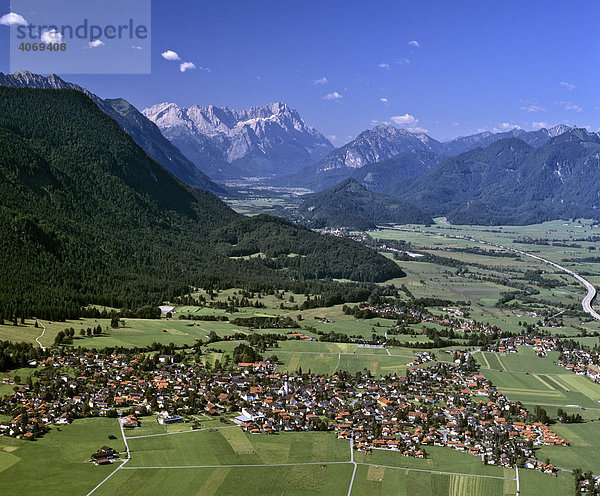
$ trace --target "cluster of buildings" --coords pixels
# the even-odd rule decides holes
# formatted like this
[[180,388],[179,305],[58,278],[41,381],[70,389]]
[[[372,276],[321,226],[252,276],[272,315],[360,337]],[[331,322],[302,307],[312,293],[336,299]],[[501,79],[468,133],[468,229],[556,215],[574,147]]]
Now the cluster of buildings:
[[593,349],[588,349],[572,348],[566,347],[563,339],[552,336],[525,335],[512,338],[502,339],[497,343],[489,347],[489,351],[500,353],[518,353],[517,346],[529,346],[533,348],[537,356],[542,357],[546,357],[549,351],[560,351],[560,356],[557,364],[578,375],[584,375],[596,382],[600,382],[600,351]]
[[487,323],[478,322],[472,319],[464,318],[464,314],[461,310],[453,308],[443,308],[444,314],[440,315],[435,315],[410,308],[404,308],[391,304],[385,304],[381,305],[360,307],[360,311],[369,310],[382,318],[407,320],[410,323],[424,323],[437,324],[448,328],[456,332],[481,332],[490,335],[500,332],[500,330],[497,326]]
[[139,415],[156,414],[166,423],[179,421],[187,415],[201,413],[220,415],[226,412],[242,412],[235,420],[242,430],[257,434],[291,431],[332,430],[342,439],[354,439],[355,447],[366,452],[378,449],[398,451],[406,456],[426,457],[426,446],[443,446],[477,455],[486,463],[509,467],[517,465],[542,469],[534,454],[533,446],[549,444],[567,444],[544,425],[531,421],[528,413],[520,404],[512,402],[492,388],[483,376],[460,364],[440,363],[426,367],[415,366],[432,359],[427,353],[417,355],[405,378],[394,375],[378,378],[341,372],[329,376],[310,374],[290,374],[278,372],[275,364],[268,361],[238,364],[228,371],[209,371],[200,363],[179,363],[139,354],[107,354],[87,352],[71,352],[52,356],[43,362],[39,380],[14,392],[0,401],[0,413],[13,415],[12,420],[0,425],[2,434],[26,438],[41,435],[50,425],[88,416],[120,416],[123,427],[136,428]]

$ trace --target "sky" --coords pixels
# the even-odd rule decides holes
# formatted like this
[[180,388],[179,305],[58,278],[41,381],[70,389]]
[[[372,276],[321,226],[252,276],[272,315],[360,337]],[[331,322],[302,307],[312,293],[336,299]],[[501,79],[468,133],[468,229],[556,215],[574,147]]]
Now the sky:
[[[600,131],[600,2],[594,1],[415,1],[319,1],[266,0],[204,1],[158,0],[152,1],[150,40],[135,50],[150,50],[151,72],[147,74],[80,74],[58,73],[63,79],[82,85],[103,98],[123,97],[140,109],[167,101],[183,106],[214,104],[239,109],[281,101],[298,110],[303,118],[339,146],[365,130],[385,121],[413,131],[421,131],[442,140],[486,130],[499,131],[518,126],[527,130],[563,123]],[[9,27],[0,22],[0,72],[10,72]],[[0,16],[12,12],[8,1],[0,0]],[[89,48],[110,49],[110,40],[104,40],[103,45]],[[59,11],[61,2],[52,2]]]

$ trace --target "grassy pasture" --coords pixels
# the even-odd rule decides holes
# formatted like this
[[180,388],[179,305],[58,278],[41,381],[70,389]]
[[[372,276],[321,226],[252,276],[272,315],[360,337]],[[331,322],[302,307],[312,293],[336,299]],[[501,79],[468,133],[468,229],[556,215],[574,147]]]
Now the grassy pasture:
[[537,453],[538,458],[542,459],[549,457],[553,463],[568,469],[580,468],[585,471],[591,470],[596,473],[600,472],[600,460],[597,456],[598,445],[600,447],[600,422],[591,422],[580,424],[557,424],[551,427],[553,430],[570,442],[569,448],[550,446],[545,446],[540,448]]
[[[0,437],[0,493],[7,496],[14,495],[39,495],[52,494],[75,495],[86,494],[115,468],[115,465],[95,466],[88,462],[90,455],[102,446],[107,444],[117,450],[125,450],[124,445],[120,437],[120,430],[115,419],[77,419],[73,424],[53,429],[39,440],[33,441],[20,441],[12,438]],[[117,440],[108,440],[109,433],[117,436]]]
[[483,370],[482,372],[496,387],[499,391],[505,394],[512,400],[520,401],[529,406],[537,404],[544,406],[573,406],[593,409],[597,409],[600,415],[600,387],[585,377],[572,374],[554,375],[546,375],[542,373],[513,373],[494,370]]
[[353,467],[349,464],[330,465],[324,464],[274,467],[270,466],[260,467],[236,468],[226,467],[183,469],[121,470],[95,493],[99,496],[105,496],[117,494],[125,494],[133,496],[162,496],[166,494],[209,496],[246,495],[291,495],[306,496],[318,494],[337,496],[346,496]]
[[532,347],[518,347],[518,354],[503,354],[488,352],[482,352],[474,355],[479,364],[483,367],[503,371],[529,372],[536,373],[549,373],[564,374],[569,373],[564,368],[557,365],[558,357],[558,352],[550,352],[546,358],[537,357]]

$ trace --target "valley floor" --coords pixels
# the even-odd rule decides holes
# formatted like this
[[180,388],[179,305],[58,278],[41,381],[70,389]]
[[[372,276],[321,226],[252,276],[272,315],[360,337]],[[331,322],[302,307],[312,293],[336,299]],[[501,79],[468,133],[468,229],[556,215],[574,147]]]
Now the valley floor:
[[[387,451],[351,452],[349,440],[337,439],[334,433],[306,432],[271,435],[244,433],[227,418],[222,421],[201,414],[192,420],[201,428],[191,431],[188,424],[160,425],[151,417],[143,418],[142,427],[122,433],[117,419],[93,418],[76,420],[70,425],[56,426],[34,442],[0,436],[0,490],[1,494],[144,494],[195,494],[239,495],[243,494],[420,495],[517,495],[517,479],[520,495],[558,495],[574,493],[573,475],[563,470],[554,477],[532,470],[483,465],[479,457],[440,447],[428,447],[429,458],[418,459]],[[465,313],[462,317],[520,334],[526,325],[579,346],[598,346],[600,325],[583,312],[580,304],[587,290],[572,277],[543,263],[514,253],[501,255],[498,248],[446,235],[464,236],[533,253],[579,273],[596,286],[600,284],[600,264],[593,261],[600,229],[588,221],[546,223],[534,226],[488,228],[449,225],[440,218],[434,226],[411,231],[384,228],[367,233],[372,239],[397,243],[403,250],[428,256],[425,260],[403,257],[399,262],[408,277],[390,282],[402,288],[405,299],[434,298],[452,303],[426,307],[432,315],[443,315],[450,310]],[[59,331],[72,327],[75,332],[72,348],[136,347],[171,343],[188,349],[212,335],[217,338],[203,347],[202,362],[209,366],[230,363],[238,341],[230,339],[231,334],[254,335],[301,333],[309,339],[279,341],[277,347],[267,347],[263,356],[278,356],[277,372],[311,371],[320,374],[367,372],[377,377],[393,373],[404,375],[421,352],[431,352],[435,358],[420,365],[426,367],[441,361],[453,362],[452,350],[477,349],[468,342],[473,332],[457,332],[450,345],[437,349],[419,347],[432,344],[426,332],[445,329],[434,321],[408,324],[409,334],[394,335],[404,346],[363,346],[365,342],[379,343],[386,340],[396,321],[379,316],[358,320],[340,305],[324,308],[301,308],[308,295],[279,293],[261,295],[264,308],[238,307],[234,314],[209,306],[175,304],[175,313],[171,319],[150,320],[125,318],[117,329],[111,329],[108,317],[59,322],[26,320],[25,324],[0,326],[0,338],[51,347]],[[555,419],[559,409],[582,416],[583,424],[556,423],[551,428],[571,445],[536,447],[536,456],[566,470],[600,471],[594,455],[600,439],[600,385],[559,365],[558,350],[539,358],[531,347],[520,347],[513,355],[477,351],[473,353],[481,374],[512,401],[520,401],[530,411],[540,405]],[[225,321],[179,319],[181,315],[199,317],[292,317],[300,328],[254,330]],[[0,396],[11,395],[15,387],[35,378],[35,366],[3,373]],[[106,443],[125,454],[126,462],[97,466],[88,462],[90,454]],[[200,289],[195,297],[205,296],[208,302],[225,302],[241,296],[238,288],[218,292],[211,298]],[[320,339],[331,331],[349,336],[353,342],[326,342]],[[88,335],[85,330],[101,325],[101,335]],[[393,250],[385,254],[394,259]]]

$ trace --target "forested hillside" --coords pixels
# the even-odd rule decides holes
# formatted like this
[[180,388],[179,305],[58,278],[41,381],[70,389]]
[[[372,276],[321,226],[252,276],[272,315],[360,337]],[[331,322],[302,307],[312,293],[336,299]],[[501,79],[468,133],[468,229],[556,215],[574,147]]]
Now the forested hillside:
[[413,205],[395,200],[382,194],[369,191],[354,179],[349,178],[332,188],[315,194],[306,200],[299,209],[299,213],[303,222],[312,227],[344,227],[365,230],[373,228],[378,224],[386,223],[407,224],[429,224],[433,222],[432,218],[421,210]]
[[496,142],[486,148],[480,148],[449,159],[430,169],[419,177],[393,185],[386,192],[400,200],[414,203],[433,215],[446,215],[451,222],[458,224],[531,224],[554,219],[564,219],[581,217],[598,218],[600,206],[598,187],[600,180],[600,137],[583,129],[574,128],[551,139],[542,146],[536,149],[516,138],[507,139]]
[[[212,194],[188,187],[147,156],[117,124],[80,92],[69,90],[47,90],[2,88],[0,92],[0,247],[4,255],[0,258],[0,308],[5,319],[15,314],[75,314],[79,306],[91,303],[132,308],[149,303],[155,304],[173,295],[187,291],[190,285],[224,287],[232,285],[258,289],[276,286],[309,290],[310,285],[338,293],[357,291],[355,287],[310,282],[316,278],[347,278],[359,281],[380,281],[403,274],[396,264],[353,242],[324,237],[283,220],[264,216],[248,219],[239,216]],[[230,258],[259,252],[265,255],[247,260]]]

